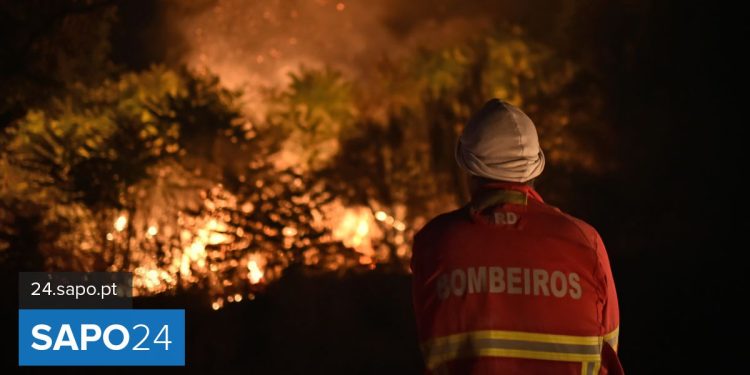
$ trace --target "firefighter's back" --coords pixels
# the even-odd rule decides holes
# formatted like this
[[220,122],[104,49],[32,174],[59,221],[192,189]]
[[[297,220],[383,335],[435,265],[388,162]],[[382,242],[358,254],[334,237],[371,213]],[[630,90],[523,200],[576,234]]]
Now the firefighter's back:
[[601,346],[607,341],[616,349],[618,324],[617,303],[606,253],[597,232],[590,226],[546,204],[531,187],[521,184],[497,184],[488,187],[466,207],[435,218],[416,235],[412,265],[414,276],[414,304],[427,369],[436,373],[487,374],[599,374]]

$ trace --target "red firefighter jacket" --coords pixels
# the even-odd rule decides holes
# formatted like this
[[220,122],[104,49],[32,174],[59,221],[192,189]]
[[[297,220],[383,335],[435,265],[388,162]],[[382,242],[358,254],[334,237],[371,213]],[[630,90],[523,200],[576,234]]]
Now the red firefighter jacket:
[[545,203],[535,190],[528,185],[512,183],[496,183],[483,186],[467,207],[436,217],[415,235],[411,266],[413,273],[413,301],[427,373],[472,374],[617,374],[622,372],[616,355],[619,329],[618,302],[607,253],[600,237],[593,227]]

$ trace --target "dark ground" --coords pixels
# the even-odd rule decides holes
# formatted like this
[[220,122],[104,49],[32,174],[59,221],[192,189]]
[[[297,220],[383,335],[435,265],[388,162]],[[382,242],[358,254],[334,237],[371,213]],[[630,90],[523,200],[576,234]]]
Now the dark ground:
[[[410,297],[410,281],[407,276],[375,271],[362,274],[351,274],[343,279],[333,274],[308,277],[297,274],[288,275],[254,300],[230,304],[218,311],[210,310],[206,301],[195,296],[159,297],[135,299],[134,308],[184,308],[186,312],[186,368],[139,368],[63,367],[55,368],[53,373],[95,374],[105,372],[110,374],[155,373],[197,373],[212,374],[233,372],[290,374],[307,373],[364,374],[419,374],[423,367],[417,343]],[[4,368],[13,368],[17,362],[16,334],[12,331],[5,335],[3,357]],[[16,368],[20,373],[49,374],[51,369],[44,367]],[[2,320],[10,323],[18,317],[11,309],[5,309],[11,313]]]

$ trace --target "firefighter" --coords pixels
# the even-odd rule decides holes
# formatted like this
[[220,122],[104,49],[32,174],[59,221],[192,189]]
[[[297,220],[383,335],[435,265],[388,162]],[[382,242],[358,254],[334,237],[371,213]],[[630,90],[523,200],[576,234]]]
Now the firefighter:
[[621,374],[622,369],[617,358],[619,323],[618,300],[607,254],[601,238],[593,227],[545,203],[533,186],[534,179],[543,172],[545,161],[534,124],[521,110],[501,100],[492,99],[473,115],[458,141],[455,156],[460,167],[470,175],[471,202],[462,208],[436,217],[415,235],[411,268],[413,272],[413,299],[418,331],[427,372],[438,374]]

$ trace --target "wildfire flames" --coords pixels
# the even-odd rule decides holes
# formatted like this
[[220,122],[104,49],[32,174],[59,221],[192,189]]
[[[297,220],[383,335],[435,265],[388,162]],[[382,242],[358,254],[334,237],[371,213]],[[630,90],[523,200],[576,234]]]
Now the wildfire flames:
[[[134,295],[149,295],[208,282],[208,288],[214,296],[212,309],[221,309],[225,304],[254,298],[254,294],[268,283],[278,278],[285,267],[289,265],[289,260],[279,262],[275,250],[262,248],[262,243],[257,250],[251,250],[255,239],[241,228],[234,228],[228,217],[223,217],[212,214],[197,218],[181,215],[175,220],[176,228],[168,224],[160,227],[152,217],[137,220],[148,224],[143,232],[127,228],[140,225],[130,221],[127,213],[121,213],[111,222],[113,231],[107,234],[107,239],[116,246],[128,243],[136,248],[149,249],[159,242],[171,261],[161,264],[153,256],[135,256],[130,261],[134,265]],[[322,207],[310,225],[328,231],[331,235],[323,239],[323,243],[340,243],[357,254],[355,263],[342,256],[323,257],[320,249],[310,248],[304,252],[302,263],[309,266],[323,265],[325,269],[336,270],[356,267],[375,268],[378,263],[390,262],[393,253],[401,261],[408,260],[410,253],[405,236],[409,231],[405,222],[396,215],[364,206],[346,206],[337,199]],[[236,199],[217,186],[213,190],[221,193],[221,199],[206,198],[202,204],[215,209],[227,205],[249,214],[256,208],[251,202],[238,203]],[[283,247],[291,247],[301,232],[292,225],[281,228]],[[252,225],[262,226],[260,233],[276,235],[276,229],[259,222]],[[393,234],[390,246],[396,246],[395,253],[382,243],[388,234]],[[179,246],[172,248],[165,245],[176,232]],[[246,254],[238,260],[235,255],[241,247]],[[122,269],[122,264],[117,263],[111,270]],[[403,217],[403,208],[397,208]]]
[[[374,269],[385,264],[408,271],[409,241],[427,217],[452,208],[467,189],[449,156],[460,128],[481,97],[500,96],[536,111],[546,144],[542,145],[551,161],[595,170],[597,155],[567,130],[580,125],[594,127],[596,118],[573,111],[577,108],[598,106],[591,96],[580,102],[570,98],[566,90],[575,79],[578,69],[542,44],[528,42],[518,28],[476,38],[467,36],[493,23],[452,19],[441,23],[422,23],[396,34],[380,20],[388,5],[325,0],[262,3],[222,0],[194,6],[174,2],[165,16],[189,45],[173,62],[189,67],[157,66],[140,72],[112,72],[105,81],[69,90],[46,108],[32,110],[7,133],[6,152],[0,152],[0,169],[8,178],[0,187],[0,193],[29,204],[46,201],[37,208],[41,228],[51,233],[38,246],[48,269],[133,271],[135,295],[150,295],[196,288],[210,295],[212,309],[249,299],[292,267],[325,272]],[[548,108],[539,103],[560,102],[559,108]],[[0,241],[0,251],[11,245]]]

